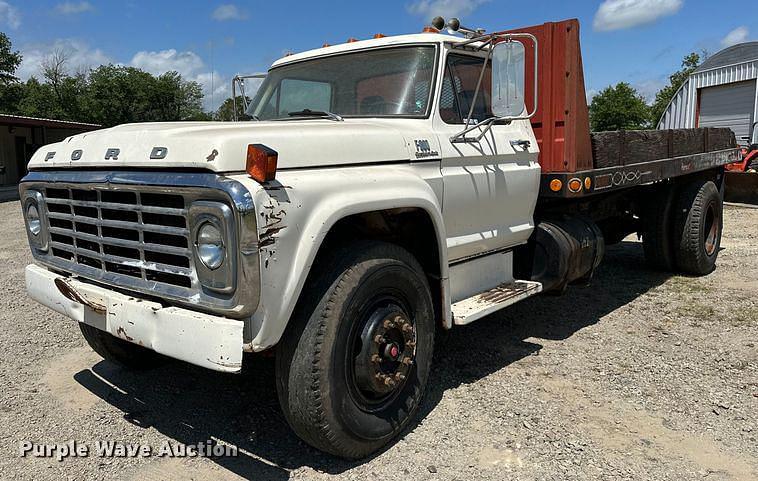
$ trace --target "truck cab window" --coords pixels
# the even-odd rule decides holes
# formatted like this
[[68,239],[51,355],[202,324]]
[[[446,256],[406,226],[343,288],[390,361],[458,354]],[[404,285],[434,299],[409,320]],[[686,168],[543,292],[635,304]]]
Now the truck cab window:
[[314,111],[331,112],[346,117],[386,117],[390,116],[427,117],[429,109],[431,86],[434,75],[436,51],[435,46],[411,46],[387,48],[322,57],[280,66],[272,69],[248,109],[247,114],[262,120],[287,119],[289,113],[308,109]]
[[[464,124],[474,98],[477,82],[481,73],[483,62],[482,58],[464,55],[450,54],[448,58],[443,80],[440,102],[440,116],[445,123],[452,124]],[[472,121],[477,122],[492,116],[491,105],[491,63],[488,63],[472,115]]]
[[306,109],[324,111],[330,111],[332,100],[332,89],[330,83],[324,82],[295,79],[283,79],[280,86],[280,90],[278,112],[278,116],[285,117],[291,112],[298,112]]

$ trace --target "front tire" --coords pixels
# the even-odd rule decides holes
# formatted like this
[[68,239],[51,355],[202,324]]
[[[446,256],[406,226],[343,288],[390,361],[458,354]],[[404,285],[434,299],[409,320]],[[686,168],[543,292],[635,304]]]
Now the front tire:
[[161,365],[165,362],[166,358],[155,352],[143,347],[118,338],[109,333],[80,322],[79,325],[81,333],[91,348],[98,354],[106,360],[112,362],[128,369],[137,370],[143,370]]
[[345,458],[357,459],[375,452],[400,433],[417,411],[428,379],[433,351],[434,325],[433,307],[426,276],[416,259],[404,249],[388,243],[366,241],[335,250],[316,264],[288,329],[277,348],[276,365],[277,389],[282,410],[295,433],[314,448]]

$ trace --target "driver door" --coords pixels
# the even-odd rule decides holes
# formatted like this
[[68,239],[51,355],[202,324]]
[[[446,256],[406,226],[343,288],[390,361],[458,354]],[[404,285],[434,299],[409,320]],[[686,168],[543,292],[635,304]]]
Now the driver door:
[[[479,95],[473,99],[484,58],[468,54],[450,52],[446,59],[440,94],[439,108],[434,123],[441,150],[441,169],[444,188],[443,199],[443,217],[446,225],[448,254],[451,262],[502,250],[526,242],[534,227],[533,214],[539,188],[540,167],[537,160],[538,150],[529,121],[515,121],[507,125],[495,125],[477,142],[452,142],[451,138],[465,129],[465,121],[473,101],[472,125],[492,116],[490,103],[491,81],[490,64],[484,75]],[[467,137],[477,137],[482,131],[476,128]]]

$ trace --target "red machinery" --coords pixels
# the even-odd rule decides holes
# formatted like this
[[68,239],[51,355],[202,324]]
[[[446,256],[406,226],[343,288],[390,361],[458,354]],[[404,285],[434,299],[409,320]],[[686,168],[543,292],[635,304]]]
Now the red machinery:
[[727,171],[736,172],[746,172],[749,170],[758,168],[758,122],[753,124],[751,131],[752,136],[743,139],[748,140],[748,145],[742,148],[741,151],[742,161],[726,165],[725,167]]
[[748,145],[740,150],[742,160],[725,166],[726,171],[725,182],[725,200],[733,202],[758,204],[758,161],[758,122],[753,124],[750,137],[742,139],[748,141]]

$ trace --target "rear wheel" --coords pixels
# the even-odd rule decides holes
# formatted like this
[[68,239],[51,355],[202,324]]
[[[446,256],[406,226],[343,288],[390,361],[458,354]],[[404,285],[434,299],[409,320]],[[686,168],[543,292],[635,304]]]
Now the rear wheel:
[[696,275],[704,275],[713,271],[720,247],[723,224],[723,204],[719,190],[713,181],[698,180],[691,183],[683,188],[678,200],[675,224],[675,234],[677,243],[675,247],[676,264],[679,269],[686,273]]
[[642,237],[644,253],[647,263],[653,268],[665,271],[672,271],[675,267],[674,244],[672,240],[673,231],[672,227],[674,216],[674,203],[676,190],[672,185],[665,188],[652,195],[646,208],[643,221],[644,223]]
[[138,345],[113,336],[109,333],[80,322],[79,326],[84,338],[94,351],[106,360],[127,368],[137,370],[142,370],[157,366],[165,362],[166,358],[153,351]]
[[278,394],[283,411],[291,427],[304,441],[321,450],[346,458],[361,458],[379,449],[402,431],[417,410],[426,385],[432,358],[434,330],[433,307],[425,274],[413,256],[398,246],[376,242],[362,242],[336,251],[313,268],[319,274],[309,281],[292,321],[278,347],[276,363]]

